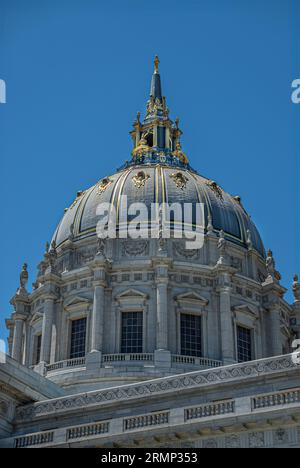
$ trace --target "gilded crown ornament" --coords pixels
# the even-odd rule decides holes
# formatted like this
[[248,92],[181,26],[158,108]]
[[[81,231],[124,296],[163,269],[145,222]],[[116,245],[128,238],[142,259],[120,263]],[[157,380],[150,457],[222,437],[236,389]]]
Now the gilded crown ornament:
[[76,198],[72,204],[69,209],[70,209],[70,210],[74,208],[81,199],[82,197],[85,193],[85,191],[78,191],[77,194]]
[[207,182],[206,183],[206,184],[216,195],[219,199],[223,199],[223,194],[222,190],[215,181],[211,180]]
[[190,180],[181,173],[179,171],[178,173],[174,173],[169,176],[173,179],[174,183],[175,181],[176,186],[182,190],[183,190],[186,188],[187,182]]
[[141,171],[139,171],[132,179],[135,186],[135,187],[139,189],[139,188],[144,187],[146,182],[150,177],[150,175],[149,174],[145,174],[145,172]]
[[107,188],[111,185],[113,181],[108,177],[106,177],[100,181],[98,185],[97,190],[98,195],[100,195],[104,192],[105,192]]

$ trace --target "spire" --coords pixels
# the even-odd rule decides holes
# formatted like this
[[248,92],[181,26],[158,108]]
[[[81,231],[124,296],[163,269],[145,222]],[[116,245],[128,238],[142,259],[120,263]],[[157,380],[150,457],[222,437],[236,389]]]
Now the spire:
[[154,61],[154,72],[152,76],[151,84],[150,97],[151,97],[155,100],[158,98],[160,100],[162,99],[161,84],[161,80],[158,68],[160,62],[158,57],[156,54]]
[[159,72],[159,59],[157,54],[154,59],[154,70],[152,75],[151,84],[150,97],[147,102],[146,115],[142,121],[139,111],[133,124],[133,131],[130,132],[133,140],[134,147],[132,153],[133,158],[131,164],[136,165],[152,163],[184,168],[189,167],[188,158],[182,150],[180,140],[182,133],[179,127],[179,119],[176,119],[175,123],[170,119],[165,97],[162,95],[161,80]]

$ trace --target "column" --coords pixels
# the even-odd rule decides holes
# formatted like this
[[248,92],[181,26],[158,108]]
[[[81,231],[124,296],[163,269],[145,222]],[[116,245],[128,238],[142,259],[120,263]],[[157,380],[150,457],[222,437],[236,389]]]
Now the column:
[[14,333],[13,337],[12,356],[12,358],[16,360],[17,362],[21,363],[22,359],[22,353],[23,335],[24,319],[18,316],[15,319]]
[[231,289],[228,285],[228,287],[223,287],[219,289],[220,299],[220,311],[221,333],[222,357],[224,364],[231,364],[236,362],[235,352],[235,348],[232,317],[231,306]]
[[170,130],[168,126],[166,127],[165,140],[165,144],[166,148],[168,148],[169,150],[170,146]]
[[157,283],[157,350],[168,350],[168,319],[167,296],[167,280],[160,279]]
[[281,328],[280,311],[279,307],[275,306],[274,308],[270,309],[269,314],[269,330],[266,331],[269,335],[269,340],[268,340],[270,348],[268,354],[271,356],[278,356],[283,354],[282,343]]
[[103,341],[103,336],[104,314],[104,284],[101,282],[95,282],[94,285],[94,297],[92,314],[91,327],[92,331],[91,332],[91,347],[90,345],[91,352],[102,351]]
[[157,147],[158,145],[158,134],[157,125],[154,125],[153,130],[153,147]]
[[48,297],[45,299],[44,312],[42,328],[41,356],[40,361],[49,364],[50,362],[51,347],[52,335],[52,330],[54,314],[54,297]]

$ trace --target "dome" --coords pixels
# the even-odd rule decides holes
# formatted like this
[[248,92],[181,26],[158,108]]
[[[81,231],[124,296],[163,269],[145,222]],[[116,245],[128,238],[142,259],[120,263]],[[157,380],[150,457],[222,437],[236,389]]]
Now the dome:
[[128,206],[134,203],[144,203],[150,209],[153,203],[172,205],[174,203],[193,203],[191,204],[202,203],[204,207],[206,229],[211,223],[215,232],[223,230],[227,240],[239,245],[247,247],[247,242],[250,234],[253,247],[262,257],[266,256],[263,244],[257,229],[244,208],[239,197],[235,197],[225,192],[214,182],[199,175],[189,167],[185,168],[176,165],[171,166],[160,164],[153,164],[129,164],[114,174],[102,179],[88,190],[79,192],[76,199],[66,212],[57,229],[53,239],[58,247],[71,237],[75,241],[91,236],[96,236],[96,228],[99,217],[96,213],[98,205],[102,203],[111,203],[115,206],[117,214],[117,228],[119,228],[121,214],[119,209],[121,197],[127,195]]
[[[116,209],[116,232],[120,231],[125,220],[124,207],[121,202],[122,197],[127,197],[126,203],[128,207],[135,203],[142,203],[146,206],[149,214],[152,203],[169,206],[178,202],[184,210],[184,204],[193,204],[193,217],[189,224],[194,229],[200,227],[196,218],[196,204],[202,204],[202,213],[201,228],[206,232],[224,233],[226,240],[240,246],[251,247],[265,258],[265,250],[258,231],[242,205],[240,197],[228,194],[214,181],[201,176],[190,166],[188,158],[181,148],[181,131],[178,117],[174,122],[170,119],[166,99],[162,94],[161,78],[158,69],[159,60],[156,56],[154,72],[151,83],[150,98],[147,103],[145,118],[142,122],[138,112],[131,133],[133,142],[132,159],[128,161],[114,174],[104,177],[92,187],[84,191],[80,191],[71,206],[67,209],[54,235],[53,242],[58,247],[68,240],[75,242],[88,237],[97,237],[96,227],[100,218],[96,213],[98,205],[108,203]],[[177,219],[174,214],[170,221],[171,232],[187,226],[183,217]],[[152,212],[142,225],[153,223],[154,219]],[[155,216],[159,217],[159,209]],[[159,225],[159,218],[155,223]]]

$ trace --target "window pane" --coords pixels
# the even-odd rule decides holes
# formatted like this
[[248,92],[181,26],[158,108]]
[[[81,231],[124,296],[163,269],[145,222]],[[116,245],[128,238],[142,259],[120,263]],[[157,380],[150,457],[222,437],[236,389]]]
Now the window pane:
[[139,353],[143,352],[143,312],[123,312],[122,315],[121,345],[121,353]]
[[37,337],[36,335],[36,357],[35,364],[39,364],[40,363],[41,347],[42,335],[38,335]]
[[251,330],[243,327],[238,327],[237,330],[237,346],[238,358],[238,362],[242,362],[251,361],[252,359],[252,349]]
[[201,318],[202,317],[188,314],[181,314],[181,354],[188,356],[195,356],[200,357],[202,356],[201,329]]
[[73,321],[72,320],[71,337],[71,342],[70,357],[71,359],[85,356],[86,336],[86,318],[85,318],[77,320]]

